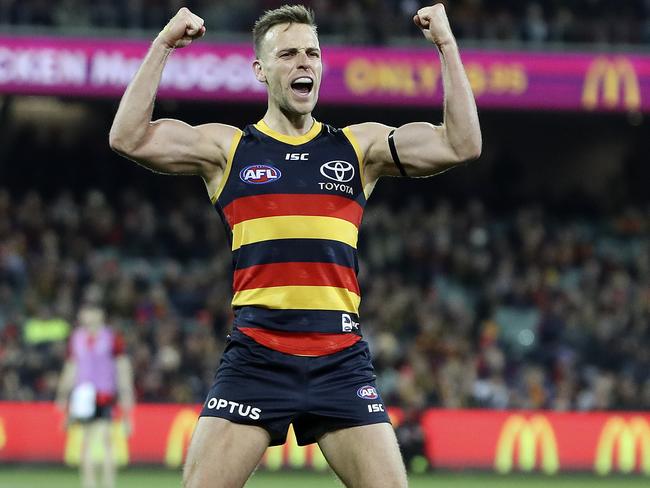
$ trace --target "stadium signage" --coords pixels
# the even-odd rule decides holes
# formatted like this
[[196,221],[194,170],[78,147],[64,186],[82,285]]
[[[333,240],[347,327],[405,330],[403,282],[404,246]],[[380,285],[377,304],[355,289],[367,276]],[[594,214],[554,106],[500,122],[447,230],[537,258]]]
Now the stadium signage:
[[627,59],[623,57],[612,59],[601,57],[595,59],[591,64],[586,74],[583,88],[582,101],[584,107],[589,110],[593,110],[603,106],[608,109],[613,109],[620,107],[630,111],[638,111],[641,107],[641,94],[638,77],[634,65]]
[[3,421],[0,417],[0,451],[5,447],[7,439],[6,438],[6,432]]
[[547,474],[555,474],[560,468],[557,443],[553,428],[547,418],[541,415],[535,415],[528,419],[521,415],[513,415],[507,419],[502,428],[497,444],[494,465],[496,471],[502,473],[508,473],[512,471],[517,456],[519,468],[523,471],[532,471],[537,465],[537,453],[541,452],[541,470]]
[[[517,412],[481,410],[449,410],[427,409],[419,419],[425,442],[425,457],[432,467],[444,469],[480,469],[506,473],[537,470],[546,474],[565,472],[588,471],[600,474],[633,474],[650,476],[650,413],[597,413]],[[32,462],[77,464],[80,456],[80,433],[78,429],[63,430],[63,415],[53,404],[44,402],[27,403],[0,402],[0,463]],[[141,404],[134,409],[133,418],[135,427],[131,436],[127,435],[119,421],[114,422],[112,432],[116,447],[114,453],[118,464],[155,464],[176,468],[182,465],[201,407],[197,405]],[[300,447],[290,429],[286,444],[268,449],[262,462],[263,467],[272,470],[286,468],[326,469],[325,460],[316,445]],[[399,426],[403,418],[400,409],[387,408],[394,426]],[[98,460],[103,455],[100,442],[92,450]],[[374,413],[376,403],[371,401],[367,404]]]
[[632,417],[628,420],[620,416],[613,416],[605,424],[602,430],[597,447],[594,468],[595,472],[602,475],[610,474],[614,468],[616,459],[619,472],[628,473],[632,472],[637,468],[646,475],[650,475],[650,426],[647,418],[638,416]]
[[[650,100],[642,95],[650,92],[650,55],[638,54],[610,56],[588,53],[567,53],[463,50],[463,61],[479,107],[536,110],[572,110],[635,111],[650,112]],[[137,69],[149,45],[148,41],[32,37],[26,38],[0,37],[0,94],[44,94],[60,96],[119,97]],[[403,49],[327,46],[326,50],[323,83],[319,98],[321,103],[385,106],[439,107],[442,103],[442,82],[439,61],[428,47]],[[251,69],[254,53],[249,44],[213,44],[202,42],[172,54],[164,71],[159,92],[159,98],[188,99],[228,102],[266,102],[265,85],[256,80]]]
[[174,416],[167,437],[164,460],[164,464],[169,467],[181,467],[193,432],[198,418],[198,412],[187,408],[183,408]]

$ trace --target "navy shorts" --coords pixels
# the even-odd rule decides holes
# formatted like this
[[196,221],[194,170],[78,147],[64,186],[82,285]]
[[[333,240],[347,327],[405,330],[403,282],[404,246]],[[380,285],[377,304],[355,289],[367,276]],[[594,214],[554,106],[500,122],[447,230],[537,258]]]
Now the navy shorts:
[[299,446],[314,443],[325,433],[343,428],[386,422],[390,421],[382,400],[377,391],[374,372],[367,343],[361,340],[344,350],[328,355],[315,357],[295,356],[273,350],[259,344],[236,329],[229,338],[211,389],[204,404],[200,415],[224,418],[236,423],[260,426],[270,432],[271,446],[284,444],[290,423],[292,423]]

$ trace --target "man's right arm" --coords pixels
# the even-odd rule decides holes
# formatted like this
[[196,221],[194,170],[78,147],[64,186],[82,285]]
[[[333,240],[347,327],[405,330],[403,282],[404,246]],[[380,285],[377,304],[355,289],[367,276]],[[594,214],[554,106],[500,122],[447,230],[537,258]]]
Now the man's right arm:
[[55,400],[57,405],[61,411],[66,412],[70,394],[74,385],[74,383],[76,372],[76,364],[73,360],[69,359],[65,361],[64,366],[60,375],[59,382],[57,388],[56,398]]
[[205,31],[203,20],[183,7],[169,22],[154,41],[138,71],[124,93],[111,128],[109,140],[111,148],[120,154],[154,171],[169,174],[195,174],[203,177],[210,190],[217,185],[223,170],[232,139],[239,130],[234,127],[214,123],[194,127],[181,121],[170,119],[151,120],[156,94],[167,59],[174,49],[188,46],[193,40],[202,36]]

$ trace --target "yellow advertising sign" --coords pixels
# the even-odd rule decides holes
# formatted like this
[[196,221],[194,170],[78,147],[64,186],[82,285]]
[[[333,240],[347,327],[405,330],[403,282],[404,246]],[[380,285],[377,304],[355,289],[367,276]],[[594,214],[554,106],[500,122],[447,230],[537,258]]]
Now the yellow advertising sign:
[[637,467],[637,455],[640,454],[639,461],[641,471],[646,475],[650,475],[650,427],[645,419],[640,417],[634,417],[627,421],[621,417],[615,416],[608,420],[602,430],[597,447],[594,468],[597,473],[601,475],[609,474],[613,469],[615,454],[618,462],[618,470],[624,473],[631,473]]
[[3,419],[1,417],[0,420],[0,450],[2,450],[3,449],[5,445],[7,440],[5,428]]
[[639,110],[641,106],[641,93],[637,74],[633,65],[628,59],[621,57],[611,60],[600,56],[592,62],[585,77],[582,95],[582,104],[586,109],[591,110],[598,108],[601,103],[600,98],[602,93],[602,105],[607,108],[616,108],[622,104],[627,110]]
[[[441,70],[439,64],[412,59],[403,60],[399,62],[379,60],[362,57],[358,57],[350,60],[345,66],[344,79],[347,90],[356,95],[402,96],[406,97],[433,96],[441,85]],[[475,96],[490,95],[522,95],[528,89],[528,75],[525,66],[519,63],[498,62],[490,63],[468,62],[466,68],[467,76]]]
[[537,463],[538,446],[541,446],[541,470],[547,474],[554,474],[558,472],[560,465],[558,453],[557,442],[553,428],[549,421],[543,415],[535,415],[528,419],[520,415],[512,415],[506,421],[503,426],[498,440],[494,465],[496,470],[500,473],[510,473],[513,469],[516,445],[518,449],[518,456],[519,468],[523,471],[532,471]]
[[[109,427],[112,444],[112,452],[116,465],[121,466],[126,466],[129,462],[129,453],[127,437],[123,422],[117,420],[112,422]],[[67,465],[76,466],[80,464],[84,427],[79,422],[71,425],[67,432],[64,455],[64,461]],[[93,427],[86,426],[91,437],[90,446],[92,459],[99,464],[105,456],[105,452],[101,431]]]
[[165,464],[170,467],[180,467],[183,462],[186,449],[189,444],[194,429],[198,420],[196,411],[191,409],[182,409],[175,417],[172,423],[168,436],[167,445],[165,453]]
[[327,462],[317,444],[312,444],[305,446],[298,446],[292,424],[290,425],[287,437],[287,442],[283,445],[268,448],[260,464],[268,469],[272,471],[278,470],[284,467],[288,467],[296,469],[307,468],[312,468],[319,471],[327,469]]

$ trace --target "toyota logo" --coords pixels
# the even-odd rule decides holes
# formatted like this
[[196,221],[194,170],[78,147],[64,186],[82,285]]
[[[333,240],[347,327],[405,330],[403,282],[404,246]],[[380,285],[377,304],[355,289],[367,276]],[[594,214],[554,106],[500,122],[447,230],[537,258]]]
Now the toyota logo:
[[320,171],[322,175],[329,179],[340,182],[348,182],[353,179],[355,173],[353,165],[346,161],[337,160],[335,161],[329,161],[321,166]]

